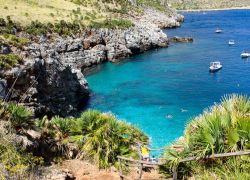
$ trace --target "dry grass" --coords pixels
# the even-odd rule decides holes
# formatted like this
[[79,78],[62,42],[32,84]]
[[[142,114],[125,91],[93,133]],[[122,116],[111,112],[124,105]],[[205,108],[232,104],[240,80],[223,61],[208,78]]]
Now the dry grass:
[[[97,12],[97,19],[106,15],[104,12],[98,12],[98,9],[91,3],[86,7],[75,4],[72,2],[64,0],[0,0],[0,18],[6,18],[6,16],[10,16],[14,20],[24,25],[29,24],[31,21],[38,20],[41,22],[57,22],[63,20],[70,22],[74,20],[75,16],[73,12],[80,8],[80,14],[77,15],[84,17],[92,12]],[[91,1],[94,2],[95,0]]]

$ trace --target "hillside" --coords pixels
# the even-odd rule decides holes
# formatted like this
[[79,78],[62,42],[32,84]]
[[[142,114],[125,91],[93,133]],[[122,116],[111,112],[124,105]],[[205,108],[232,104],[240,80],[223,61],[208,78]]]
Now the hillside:
[[4,18],[9,15],[14,21],[19,22],[23,25],[26,25],[36,20],[43,23],[55,23],[61,20],[68,22],[72,22],[77,20],[82,22],[87,25],[91,20],[98,20],[102,19],[111,14],[109,13],[109,9],[113,9],[115,8],[119,9],[119,4],[103,3],[99,3],[95,0],[80,1],[74,0],[75,1],[65,0],[46,0],[42,1],[32,0],[20,0],[16,1],[8,0],[0,0],[0,17]]
[[178,10],[183,10],[202,9],[212,9],[229,8],[234,8],[245,7],[250,6],[250,0],[233,0],[235,1],[229,0],[168,0],[169,5],[173,8],[177,9]]
[[92,23],[92,21],[97,21],[99,22],[106,19],[106,17],[110,17],[114,19],[124,17],[129,14],[134,14],[138,15],[142,13],[145,6],[158,10],[163,11],[167,10],[158,0],[154,1],[146,0],[140,0],[136,1],[128,0],[123,1],[119,0],[104,0],[100,1],[96,0],[45,0],[41,1],[35,0],[0,0],[0,17],[5,19],[7,15],[16,22],[20,22],[22,25],[26,25],[32,22],[37,20],[43,23],[55,23],[61,20],[68,22],[73,22],[75,21],[80,22],[85,25],[88,25]]

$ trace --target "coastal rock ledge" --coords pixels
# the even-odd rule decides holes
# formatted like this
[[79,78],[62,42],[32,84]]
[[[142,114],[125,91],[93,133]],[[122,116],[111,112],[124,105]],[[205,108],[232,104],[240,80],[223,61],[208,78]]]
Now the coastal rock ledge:
[[[168,37],[160,28],[174,27],[179,26],[181,21],[183,21],[183,16],[173,13],[169,15],[148,10],[146,12],[152,16],[145,15],[140,18],[130,17],[136,26],[124,30],[106,29],[90,29],[86,30],[80,35],[66,38],[58,37],[53,40],[47,38],[45,35],[41,36],[39,42],[34,42],[23,48],[21,52],[25,63],[17,66],[6,72],[0,72],[1,88],[1,95],[7,92],[11,89],[11,93],[7,93],[9,99],[18,101],[32,108],[37,116],[48,115],[57,115],[64,116],[73,115],[81,109],[87,103],[89,95],[89,90],[87,82],[84,77],[82,72],[87,68],[101,63],[107,61],[116,62],[126,57],[152,49],[152,48],[167,47],[169,42]],[[7,87],[3,85],[6,80]],[[157,17],[159,17],[158,21],[154,21]]]

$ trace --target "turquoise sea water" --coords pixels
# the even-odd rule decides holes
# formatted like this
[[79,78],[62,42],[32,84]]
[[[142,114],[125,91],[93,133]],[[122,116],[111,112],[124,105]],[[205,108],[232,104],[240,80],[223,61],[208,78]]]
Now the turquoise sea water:
[[[186,123],[193,117],[201,113],[203,109],[219,101],[224,94],[237,93],[250,95],[250,60],[244,60],[240,58],[241,52],[245,49],[250,49],[250,10],[232,10],[230,11],[219,11],[200,13],[184,13],[185,17],[185,22],[181,28],[176,29],[166,30],[167,36],[192,36],[195,41],[191,44],[173,44],[168,48],[154,50],[128,58],[121,63],[117,64],[106,63],[99,66],[97,71],[87,77],[92,94],[88,107],[100,110],[104,112],[110,111],[125,121],[129,122],[138,126],[151,137],[151,143],[152,147],[162,147],[172,142],[182,135]],[[222,62],[223,66],[222,70],[214,74],[208,72],[209,63],[214,60],[218,60]],[[235,39],[236,46],[228,47],[228,39]],[[223,34],[218,34],[214,33],[217,26],[223,29]],[[166,118],[167,115],[172,116],[172,118]],[[188,110],[183,113],[183,109]]]

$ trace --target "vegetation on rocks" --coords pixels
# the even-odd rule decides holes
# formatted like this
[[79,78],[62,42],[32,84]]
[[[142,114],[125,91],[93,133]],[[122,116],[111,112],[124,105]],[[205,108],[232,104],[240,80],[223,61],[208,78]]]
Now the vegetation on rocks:
[[[97,111],[91,110],[82,113],[80,117],[76,118],[61,118],[56,116],[51,119],[45,118],[38,120],[33,119],[31,112],[23,106],[12,103],[8,103],[1,101],[0,106],[0,164],[4,170],[0,169],[0,177],[12,177],[12,175],[16,177],[22,174],[30,175],[30,173],[33,173],[32,169],[37,167],[43,163],[43,158],[38,156],[43,156],[46,161],[48,156],[54,156],[54,160],[59,157],[63,159],[72,158],[79,158],[94,162],[101,168],[107,168],[114,165],[117,165],[117,156],[120,155],[138,158],[137,151],[134,146],[138,141],[146,143],[148,142],[148,137],[138,129],[126,123],[120,121],[113,115],[109,113],[101,113]],[[54,154],[39,154],[39,149],[35,150],[37,156],[31,155],[27,149],[23,149],[16,143],[15,138],[16,134],[23,136],[26,136],[27,132],[30,128],[41,133],[41,136],[39,140],[39,148],[45,144],[47,144],[51,152],[57,152]]]
[[16,144],[15,140],[15,136],[10,134],[5,134],[4,130],[0,127],[0,179],[5,179],[9,178],[16,179],[23,179],[30,178],[38,166],[43,164],[43,158],[34,156],[32,154],[25,152]]
[[153,0],[137,0],[137,3],[140,5],[145,6],[152,7],[156,9],[161,11],[165,11],[166,9],[166,7],[164,6],[166,2],[167,1]]
[[137,151],[132,149],[133,145],[138,141],[148,143],[148,137],[138,129],[130,125],[120,121],[116,119],[116,117],[111,114],[107,113],[101,113],[97,111],[90,110],[85,112],[78,118],[64,118],[54,117],[49,121],[46,117],[38,122],[38,126],[41,128],[42,132],[50,136],[56,140],[61,146],[61,150],[65,156],[69,155],[69,149],[68,145],[73,144],[77,146],[76,148],[78,152],[76,156],[81,159],[83,158],[94,162],[101,168],[106,168],[117,163],[117,156],[119,155],[128,156],[136,158],[137,156]]
[[8,104],[0,100],[0,179],[4,179],[9,178],[18,179],[29,178],[34,172],[35,168],[43,164],[43,158],[34,156],[30,153],[25,152],[16,142],[16,137],[15,133],[20,132],[20,128],[26,128],[33,124],[31,120],[31,112],[26,109],[25,107],[16,105],[12,103]]
[[169,172],[178,165],[178,175],[184,178],[190,176],[194,176],[198,178],[202,178],[229,179],[235,179],[237,177],[241,179],[249,179],[250,165],[249,167],[250,157],[248,156],[242,156],[227,158],[194,161],[189,163],[179,163],[179,160],[184,158],[193,156],[202,157],[208,155],[246,150],[250,150],[250,100],[248,97],[236,95],[232,95],[228,96],[225,96],[220,104],[215,105],[209,109],[205,110],[203,114],[195,118],[187,125],[183,140],[175,142],[183,147],[182,151],[177,151],[173,149],[165,151],[165,158],[167,159],[165,168],[165,172]]
[[15,54],[0,54],[0,68],[6,69],[10,69],[11,68],[15,65],[22,62],[22,58],[19,55]]
[[126,29],[135,25],[129,20],[121,19],[116,19],[106,18],[104,21],[98,22],[93,21],[90,26],[93,28],[97,28],[96,29],[100,28],[117,29]]
[[30,42],[29,41],[28,39],[23,37],[19,37],[15,35],[5,33],[2,35],[0,35],[0,45],[10,45],[20,48],[24,48],[22,47],[26,45]]

